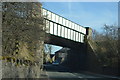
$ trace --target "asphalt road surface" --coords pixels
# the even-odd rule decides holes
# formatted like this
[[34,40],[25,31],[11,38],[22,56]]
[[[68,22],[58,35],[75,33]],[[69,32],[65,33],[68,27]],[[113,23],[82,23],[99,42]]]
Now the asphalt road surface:
[[84,73],[85,72],[78,73],[72,72],[67,68],[64,67],[60,65],[47,64],[49,65],[44,65],[44,68],[46,72],[47,77],[48,75],[48,80],[120,80],[120,78],[116,77],[109,76],[105,76],[96,74]]

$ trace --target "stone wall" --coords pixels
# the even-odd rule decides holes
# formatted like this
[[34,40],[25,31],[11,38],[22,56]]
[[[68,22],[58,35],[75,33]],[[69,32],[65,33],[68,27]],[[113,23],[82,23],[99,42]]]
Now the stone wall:
[[43,18],[41,14],[41,4],[36,2],[37,3],[29,2],[15,2],[11,3],[9,2],[5,2],[7,3],[2,3],[2,41],[3,46],[2,47],[2,55],[0,60],[2,60],[2,77],[5,78],[39,78],[42,67],[43,61],[43,55],[44,37],[44,23]]
[[63,66],[64,65],[68,67],[72,70],[79,71],[88,71],[98,73],[102,73],[101,63],[100,62],[96,54],[93,49],[93,45],[90,45],[88,42],[88,40],[92,40],[92,29],[88,27],[86,27],[87,31],[86,34],[87,32],[87,36],[85,36],[85,40],[86,39],[84,44],[80,46],[78,46],[74,45],[74,48],[72,48],[69,50],[68,50],[66,54],[67,54],[67,56],[66,61],[63,62]]
[[[86,60],[87,64],[86,62],[86,67],[87,71],[88,71],[96,73],[102,73],[103,69],[102,71],[102,65],[101,61],[99,57],[94,50],[96,48],[92,46],[94,45],[91,45],[88,41],[87,48],[87,53]],[[94,48],[94,49],[93,50],[93,48]]]
[[[80,46],[79,48],[78,47],[74,46],[75,48],[70,48],[70,50],[67,51],[66,54],[67,54],[66,58],[65,58],[65,61],[61,64],[69,68],[69,69],[73,71],[81,71],[81,70],[85,70],[86,67],[86,56],[88,56],[86,55],[86,46],[85,45]],[[76,48],[76,49],[75,49]]]
[[[2,14],[1,9],[2,11],[2,5],[1,4],[3,3],[0,3],[0,56],[2,56]],[[0,80],[2,79],[2,61],[0,59]]]

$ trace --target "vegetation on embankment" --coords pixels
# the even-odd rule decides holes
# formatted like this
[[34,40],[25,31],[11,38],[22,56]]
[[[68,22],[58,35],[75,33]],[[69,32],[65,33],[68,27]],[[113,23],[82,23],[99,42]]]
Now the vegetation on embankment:
[[[102,27],[103,31],[104,32],[100,33],[94,30],[93,33],[93,39],[91,42],[89,39],[89,41],[94,49],[93,49],[95,52],[98,58],[99,58],[102,65],[105,71],[106,70],[109,72],[107,73],[115,74],[113,73],[117,74],[118,72],[119,65],[118,67],[118,65],[120,57],[119,53],[118,49],[119,51],[119,46],[118,42],[119,44],[118,35],[118,27],[114,25],[104,25],[103,29]],[[109,67],[109,71],[108,69]]]

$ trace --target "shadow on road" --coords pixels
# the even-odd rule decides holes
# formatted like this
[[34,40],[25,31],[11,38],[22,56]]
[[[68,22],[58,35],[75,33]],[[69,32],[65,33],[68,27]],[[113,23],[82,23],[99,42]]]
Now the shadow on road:
[[48,71],[59,72],[69,72],[71,71],[67,68],[60,65],[47,64],[45,65],[44,66],[44,70]]
[[[63,66],[59,65],[47,64],[48,65],[44,65],[44,69],[47,73],[49,79],[47,80],[120,80],[120,79],[112,78],[103,77],[89,74],[81,73],[75,73],[71,71],[67,68]],[[42,80],[44,80],[43,78]]]

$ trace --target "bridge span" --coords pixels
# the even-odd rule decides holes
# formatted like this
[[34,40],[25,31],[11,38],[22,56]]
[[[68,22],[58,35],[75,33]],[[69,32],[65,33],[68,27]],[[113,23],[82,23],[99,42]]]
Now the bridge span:
[[[52,41],[58,38],[60,39],[61,37],[61,40],[59,40],[59,44],[64,41],[67,43],[67,42],[69,43],[65,45],[69,45],[70,40],[71,41],[75,43],[84,43],[85,35],[86,37],[87,32],[86,28],[74,22],[63,17],[48,10],[44,8],[42,8],[43,15],[45,20],[46,28],[46,32],[48,35],[49,33],[51,37]],[[52,38],[53,38],[53,35],[55,39],[53,39]],[[56,42],[55,40],[54,43]],[[63,44],[59,45],[60,46]]]

